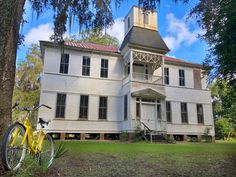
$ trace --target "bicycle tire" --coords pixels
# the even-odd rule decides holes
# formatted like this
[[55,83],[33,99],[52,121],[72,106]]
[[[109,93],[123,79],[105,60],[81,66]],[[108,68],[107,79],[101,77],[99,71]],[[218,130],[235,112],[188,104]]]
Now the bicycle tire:
[[[42,145],[42,150],[39,154],[39,160],[38,158],[39,164],[39,165],[43,166],[47,166],[48,169],[52,164],[54,159],[54,144],[52,136],[50,134],[46,134]],[[47,149],[48,149],[48,151],[44,150]],[[47,154],[45,153],[50,152]],[[49,157],[46,157],[47,156]]]
[[[2,145],[2,149],[1,156],[3,165],[5,170],[11,170],[15,171],[20,168],[21,165],[23,160],[25,159],[25,157],[27,150],[27,139],[24,143],[22,147],[19,146],[21,141],[20,140],[21,138],[22,140],[25,134],[25,127],[21,124],[17,122],[9,127],[3,138]],[[11,142],[13,133],[17,128],[19,129],[21,134],[18,134],[17,139],[13,147],[8,146]],[[20,156],[20,158],[16,157],[17,155],[17,151],[19,150],[21,151]]]

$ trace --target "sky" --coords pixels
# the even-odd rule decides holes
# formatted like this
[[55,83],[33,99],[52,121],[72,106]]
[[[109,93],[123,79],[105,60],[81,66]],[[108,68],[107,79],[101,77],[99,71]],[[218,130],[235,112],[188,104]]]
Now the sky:
[[[162,0],[160,5],[157,9],[158,15],[158,29],[160,34],[167,45],[171,51],[166,55],[176,58],[183,59],[187,61],[198,63],[202,63],[206,55],[207,45],[205,41],[201,40],[198,36],[204,33],[199,27],[195,19],[187,19],[188,14],[191,9],[195,6],[198,0],[191,1],[187,4],[178,3],[174,3],[173,0]],[[24,60],[28,49],[32,43],[38,43],[39,40],[48,40],[53,33],[53,12],[49,10],[46,11],[37,18],[36,14],[32,11],[30,3],[27,1],[25,8],[24,20],[28,21],[22,25],[21,32],[24,36],[24,40],[23,45],[19,46],[17,54],[17,63],[22,60]],[[124,0],[118,9],[113,5],[112,8],[113,12],[114,24],[111,28],[107,30],[107,33],[114,36],[118,38],[121,44],[124,37],[124,25],[123,20],[125,16],[129,11],[133,5],[138,5],[138,0]],[[78,24],[74,23],[71,32],[67,32],[66,35],[79,35],[79,28]]]

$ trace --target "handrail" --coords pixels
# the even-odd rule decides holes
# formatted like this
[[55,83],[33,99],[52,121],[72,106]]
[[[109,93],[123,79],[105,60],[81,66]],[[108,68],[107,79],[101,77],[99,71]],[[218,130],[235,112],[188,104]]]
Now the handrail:
[[151,83],[155,83],[161,80],[162,78],[162,76],[152,75],[154,74],[148,74],[136,72],[133,72],[132,75],[134,80],[142,81]]
[[141,125],[142,123],[144,127],[150,132],[152,131],[145,123],[141,122]]

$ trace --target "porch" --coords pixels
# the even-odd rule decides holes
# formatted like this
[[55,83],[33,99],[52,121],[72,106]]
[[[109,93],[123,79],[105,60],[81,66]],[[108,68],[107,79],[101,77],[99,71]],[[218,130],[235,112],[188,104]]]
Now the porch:
[[129,50],[124,57],[125,79],[125,80],[130,81],[146,83],[157,84],[163,84],[163,56],[159,54],[141,51],[133,50]]
[[153,89],[149,88],[145,89],[144,89],[132,92],[131,95],[135,101],[135,116],[136,124],[137,122],[143,131],[148,130],[155,134],[164,133],[166,133],[166,126],[165,105],[165,95]]

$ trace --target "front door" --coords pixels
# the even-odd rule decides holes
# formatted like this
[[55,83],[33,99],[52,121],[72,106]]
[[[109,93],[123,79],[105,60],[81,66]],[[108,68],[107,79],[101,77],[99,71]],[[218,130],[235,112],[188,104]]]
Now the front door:
[[142,109],[141,113],[142,111],[141,121],[146,125],[152,130],[156,130],[156,113],[155,104],[148,104],[142,103]]

